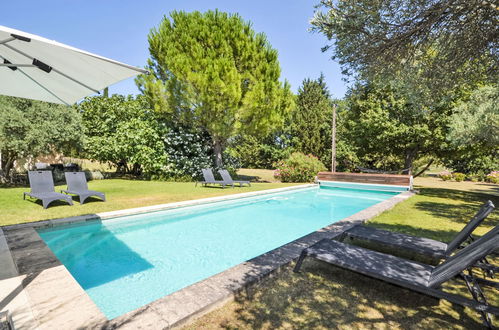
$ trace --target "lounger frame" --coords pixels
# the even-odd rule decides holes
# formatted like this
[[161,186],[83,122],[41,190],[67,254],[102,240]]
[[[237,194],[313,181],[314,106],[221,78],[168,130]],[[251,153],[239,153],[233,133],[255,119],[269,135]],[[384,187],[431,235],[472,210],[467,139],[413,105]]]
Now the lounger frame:
[[374,243],[397,250],[410,252],[437,260],[447,258],[458,249],[462,248],[466,244],[470,243],[474,240],[472,233],[495,208],[494,204],[489,200],[481,206],[479,210],[457,235],[456,235],[452,241],[448,244],[430,239],[417,237],[401,233],[383,230],[372,227],[362,226],[363,225],[356,226],[344,232],[339,239],[341,242],[348,238]]
[[88,185],[85,174],[84,172],[64,172],[65,176],[67,185],[67,190],[61,190],[61,194],[62,193],[79,196],[80,204],[84,204],[85,201],[90,197],[94,196],[98,197],[104,201],[106,201],[105,193],[88,189]]
[[233,185],[238,183],[241,188],[244,185],[242,184],[247,184],[248,186],[252,186],[251,185],[250,181],[242,180],[233,180],[228,170],[222,169],[218,171],[222,178],[224,182],[231,182]]
[[[461,250],[438,266],[425,265],[426,269],[431,269],[427,285],[416,284],[408,280],[398,280],[385,274],[390,274],[390,269],[382,263],[377,263],[373,268],[373,260],[377,259],[368,256],[376,256],[378,260],[384,258],[398,260],[402,263],[418,265],[424,265],[416,262],[340,242],[325,239],[303,250],[295,266],[294,271],[299,272],[306,257],[311,257],[348,270],[357,272],[369,277],[375,278],[402,287],[437,298],[447,300],[453,303],[472,308],[479,312],[488,327],[492,328],[490,314],[499,315],[499,308],[489,304],[479,284],[498,287],[497,283],[477,278],[473,275],[472,266],[499,247],[499,225],[482,237]],[[455,277],[463,279],[473,299],[468,299],[464,297],[446,292],[441,289],[441,284]],[[354,263],[350,263],[338,261],[341,256],[336,255],[334,251],[342,251],[342,247],[356,251],[365,256]],[[385,270],[382,271],[372,271],[376,268]]]
[[29,182],[31,190],[30,192],[23,192],[23,199],[25,200],[27,196],[32,198],[41,200],[44,209],[46,209],[52,201],[62,200],[66,202],[70,205],[74,205],[71,197],[63,194],[55,192],[55,188],[53,179],[52,172],[48,170],[43,171],[28,171]]
[[207,186],[211,184],[218,185],[219,185],[223,188],[225,188],[225,186],[230,186],[234,189],[234,182],[231,182],[223,180],[216,180],[213,173],[211,169],[207,168],[208,169],[202,169],[202,173],[204,180],[205,181],[197,181],[195,185],[196,187],[199,183],[203,186]]

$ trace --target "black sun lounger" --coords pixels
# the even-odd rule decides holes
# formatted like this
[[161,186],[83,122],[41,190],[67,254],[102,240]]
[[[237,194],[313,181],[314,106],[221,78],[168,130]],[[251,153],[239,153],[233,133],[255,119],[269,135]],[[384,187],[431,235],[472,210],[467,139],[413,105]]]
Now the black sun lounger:
[[196,187],[198,183],[200,183],[205,186],[211,184],[217,184],[222,186],[223,189],[226,186],[230,186],[234,187],[234,182],[230,182],[225,180],[215,180],[214,174],[213,173],[211,169],[202,169],[202,173],[203,175],[204,181],[202,181],[196,182]]
[[89,191],[88,186],[84,172],[65,172],[65,176],[67,185],[67,189],[60,191],[67,194],[71,194],[79,196],[80,204],[84,203],[86,199],[92,196],[96,196],[100,198],[104,201],[106,201],[105,194],[101,192],[90,190]]
[[430,257],[433,259],[442,259],[447,258],[459,248],[467,241],[469,242],[473,240],[471,236],[472,233],[494,209],[494,205],[491,201],[487,201],[479,210],[475,215],[466,225],[454,238],[449,244],[427,238],[413,236],[395,232],[378,229],[367,226],[359,225],[345,231],[342,235],[339,240],[342,241],[346,238],[356,239],[374,243],[387,247],[393,248],[394,250],[407,252]]
[[41,200],[44,208],[46,209],[51,202],[58,200],[62,200],[67,202],[71,205],[73,205],[72,198],[64,194],[55,192],[55,191],[52,173],[51,171],[29,171],[28,174],[31,191],[29,192],[24,192],[23,199],[27,196]]
[[[498,287],[497,283],[480,279],[475,279],[470,268],[477,262],[485,257],[499,247],[499,225],[486,234],[447,259],[438,266],[432,266],[352,245],[332,240],[325,239],[303,250],[293,271],[299,271],[305,258],[311,257],[342,268],[349,270],[421,293],[475,309],[481,314],[488,326],[492,327],[489,314],[499,315],[499,308],[489,305],[478,283],[481,283]],[[445,292],[440,287],[443,283],[457,276],[464,279],[474,299],[468,299],[462,296]]]
[[243,184],[248,184],[246,185],[251,186],[251,184],[249,181],[239,180],[233,180],[230,174],[227,170],[220,170],[217,172],[219,172],[223,180],[223,181],[232,183],[233,184],[239,184],[239,185],[241,188]]

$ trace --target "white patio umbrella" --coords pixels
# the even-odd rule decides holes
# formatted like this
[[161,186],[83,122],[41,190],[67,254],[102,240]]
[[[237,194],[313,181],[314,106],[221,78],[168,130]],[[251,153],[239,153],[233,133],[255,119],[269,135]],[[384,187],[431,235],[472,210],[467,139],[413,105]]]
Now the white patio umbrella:
[[145,70],[122,63],[28,33],[6,27],[0,25],[0,94],[39,100],[67,105],[75,103],[84,97],[98,92],[108,86],[141,73],[148,73]]

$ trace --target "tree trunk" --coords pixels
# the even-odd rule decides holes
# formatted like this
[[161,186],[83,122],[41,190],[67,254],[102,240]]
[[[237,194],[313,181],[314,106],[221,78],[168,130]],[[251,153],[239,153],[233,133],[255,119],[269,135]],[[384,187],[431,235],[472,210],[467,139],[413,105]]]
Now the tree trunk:
[[415,175],[414,174],[414,178],[418,177],[419,176],[425,172],[431,165],[434,161],[434,159],[431,159],[427,165],[419,172]]
[[10,179],[10,173],[12,169],[14,164],[15,158],[11,157],[13,156],[7,152],[3,152],[2,155],[1,170],[3,171],[3,175],[6,179]]
[[8,159],[5,166],[4,172],[7,179],[10,179],[10,173],[12,169],[13,165],[13,160]]
[[222,157],[223,147],[222,142],[218,139],[214,139],[213,142],[214,150],[215,164],[217,168],[221,168],[223,165],[223,161]]
[[406,151],[404,166],[403,174],[411,175],[412,174],[413,162],[417,153],[417,149],[412,149]]

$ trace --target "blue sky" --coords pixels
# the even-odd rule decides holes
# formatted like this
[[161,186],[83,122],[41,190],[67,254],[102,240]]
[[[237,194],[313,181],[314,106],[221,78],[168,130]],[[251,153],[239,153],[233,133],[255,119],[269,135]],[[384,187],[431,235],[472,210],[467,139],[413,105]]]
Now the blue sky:
[[[150,29],[158,25],[162,18],[173,10],[202,11],[213,9],[240,14],[244,19],[252,22],[255,31],[265,33],[273,47],[278,49],[283,78],[288,79],[295,93],[304,78],[316,78],[323,72],[330,90],[334,97],[343,97],[347,87],[342,78],[339,65],[330,59],[330,53],[322,53],[321,48],[328,42],[323,35],[309,32],[309,21],[313,14],[315,1],[283,0],[252,1],[228,0],[207,1],[195,0],[156,1],[108,0],[28,0],[3,2],[0,14],[0,24],[51,39],[132,65],[144,66],[149,55],[148,50],[147,35]],[[138,93],[133,78],[110,87],[110,93]]]

